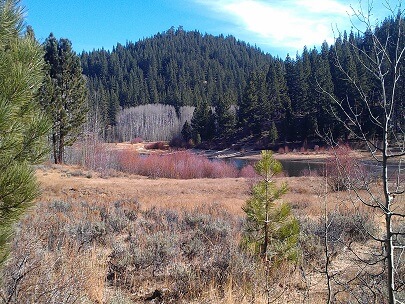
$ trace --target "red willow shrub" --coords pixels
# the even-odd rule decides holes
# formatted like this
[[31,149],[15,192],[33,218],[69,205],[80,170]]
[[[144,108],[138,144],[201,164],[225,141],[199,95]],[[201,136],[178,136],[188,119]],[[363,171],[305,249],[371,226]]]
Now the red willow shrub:
[[239,177],[249,178],[254,179],[258,178],[259,176],[256,172],[253,166],[251,165],[246,165],[241,169],[239,173]]
[[239,172],[236,167],[221,160],[210,160],[203,156],[197,155],[187,151],[182,151],[165,154],[153,154],[146,156],[140,155],[127,150],[125,151],[121,151],[118,158],[120,170],[125,172],[158,178],[190,179],[195,178],[214,178],[237,177]]
[[330,157],[326,160],[324,176],[327,176],[328,184],[333,191],[342,191],[353,188],[362,188],[371,181],[371,173],[369,173],[362,162],[352,155],[352,149],[347,145],[339,145],[329,150]]
[[122,151],[117,151],[118,155],[118,167],[120,171],[126,172],[132,174],[139,174],[139,170],[140,166],[141,158],[139,154],[129,150],[124,150]]

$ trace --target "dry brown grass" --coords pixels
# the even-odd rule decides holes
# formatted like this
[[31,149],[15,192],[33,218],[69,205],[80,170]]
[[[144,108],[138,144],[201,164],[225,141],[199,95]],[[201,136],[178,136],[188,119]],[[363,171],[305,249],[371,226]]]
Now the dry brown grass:
[[[86,177],[87,173],[77,176],[69,174],[81,169],[77,167],[65,166],[50,166],[37,170],[37,176],[42,186],[42,194],[39,201],[52,201],[56,200],[67,201],[96,201],[109,202],[118,200],[135,199],[145,208],[149,208],[153,206],[169,208],[177,210],[192,209],[214,203],[221,205],[224,209],[236,215],[243,215],[242,207],[249,196],[251,180],[243,178],[201,179],[192,179],[184,180],[159,178],[161,179],[152,179],[142,176],[119,174],[115,177],[103,178],[93,171],[91,179]],[[323,190],[324,184],[322,177],[280,177],[276,179],[280,183],[287,181],[290,191],[283,197],[284,201],[289,202],[298,213],[314,216],[320,215],[320,195]],[[331,208],[345,199],[343,193],[333,193],[327,200]]]
[[87,178],[85,174],[80,176],[72,176],[69,172],[78,171],[79,167],[59,166],[50,166],[37,170],[37,177],[42,186],[42,194],[39,201],[52,201],[56,200],[67,201],[99,201],[108,202],[127,199],[136,199],[145,209],[153,206],[168,207],[176,210],[193,209],[197,207],[217,203],[224,207],[228,211],[235,214],[241,214],[241,208],[249,194],[249,185],[244,178],[202,179],[179,180],[160,178],[162,179],[152,179],[141,176],[119,174],[115,177],[103,178],[93,172],[91,178]]
[[[60,202],[62,206],[66,202],[71,209],[67,212],[50,207],[53,215],[43,214],[37,207],[22,226],[40,227],[47,233],[59,229],[64,241],[61,253],[66,255],[62,259],[57,251],[47,252],[50,265],[62,260],[62,270],[67,269],[68,279],[81,280],[79,285],[73,286],[84,294],[89,303],[138,303],[127,299],[139,298],[157,288],[164,289],[173,283],[169,275],[162,281],[154,281],[154,275],[143,279],[141,275],[130,268],[122,281],[138,288],[127,292],[112,288],[111,282],[106,279],[112,259],[111,253],[119,250],[114,247],[116,243],[128,251],[130,247],[130,240],[139,238],[138,244],[142,250],[147,244],[145,235],[137,235],[138,230],[131,230],[129,225],[111,234],[101,213],[105,211],[111,218],[111,222],[122,211],[140,213],[136,210],[138,202],[143,213],[145,227],[154,221],[146,217],[147,212],[153,207],[180,215],[185,211],[199,210],[209,213],[213,219],[222,215],[212,213],[213,204],[229,213],[228,220],[232,217],[241,218],[244,214],[242,208],[248,198],[252,181],[244,178],[202,179],[152,179],[145,177],[115,172],[108,177],[76,166],[65,166],[45,165],[37,168],[37,176],[42,186],[42,194],[38,201],[42,207]],[[282,199],[291,204],[294,214],[302,219],[311,219],[319,224],[319,218],[324,212],[325,204],[329,211],[337,210],[344,213],[354,207],[348,198],[349,192],[334,192],[325,197],[325,182],[322,177],[277,177],[277,183],[287,182],[290,190]],[[291,272],[279,269],[272,275],[274,292],[279,296],[274,303],[308,303],[323,302],[325,298],[325,277],[318,271],[308,269],[313,266],[305,264],[306,270],[306,281],[304,282],[299,271]],[[200,293],[189,298],[191,303],[266,303],[266,295],[258,293],[252,299],[252,290],[264,290],[259,286],[241,286],[235,283],[240,277],[233,280],[232,275],[239,275],[237,269],[219,287],[214,281]],[[91,227],[104,227],[102,241],[97,241],[90,247],[83,247],[81,238],[71,243],[64,235],[70,235],[78,229],[84,229],[89,222]],[[196,280],[187,282],[188,286],[184,287],[192,295],[194,289],[201,290],[199,284],[204,278],[196,278]],[[46,243],[43,231],[30,230],[32,240],[38,239]],[[36,260],[39,266],[38,275],[47,275],[47,265]],[[55,277],[60,274],[55,271],[54,285],[62,286],[68,281]],[[35,247],[30,246],[18,249],[35,255]],[[122,225],[128,222],[126,215],[121,215]],[[181,263],[179,256],[173,254],[177,259],[172,263]],[[336,267],[344,269],[345,265],[335,263]],[[97,237],[97,230],[90,230],[91,234]],[[239,221],[232,219],[233,229]],[[65,227],[76,227],[68,233]],[[232,242],[237,243],[237,232]],[[145,269],[143,275],[148,275],[149,269]],[[119,210],[115,205],[119,201]],[[190,270],[187,265],[183,270]],[[241,265],[246,266],[241,259]],[[83,202],[89,205],[84,207]],[[176,235],[174,239],[181,238]]]
[[[154,206],[179,210],[188,210],[212,204],[218,204],[227,211],[236,215],[243,215],[242,207],[250,195],[250,187],[253,181],[245,178],[199,179],[168,179],[164,178],[152,179],[143,176],[131,175],[116,172],[115,177],[103,178],[98,173],[85,171],[79,167],[71,166],[52,166],[43,166],[37,170],[37,176],[42,186],[42,195],[38,200],[51,202],[56,200],[67,201],[109,202],[129,199],[138,201],[143,208],[149,208]],[[278,183],[287,182],[289,190],[283,197],[283,201],[290,203],[296,215],[303,215],[317,218],[323,211],[324,205],[325,180],[321,177],[304,177],[276,177]],[[328,210],[333,210],[338,206],[344,206],[341,208],[353,208],[347,192],[334,192],[328,194],[327,201]],[[82,170],[84,174],[70,174]],[[361,207],[366,211],[366,207]]]

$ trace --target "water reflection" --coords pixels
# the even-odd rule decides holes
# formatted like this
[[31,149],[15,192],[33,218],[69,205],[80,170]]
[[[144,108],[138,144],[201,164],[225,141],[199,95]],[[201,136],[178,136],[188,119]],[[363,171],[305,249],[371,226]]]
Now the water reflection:
[[[323,171],[324,161],[308,160],[279,160],[283,167],[283,171],[286,176],[296,177],[299,176],[308,175],[319,174]],[[229,162],[236,166],[240,171],[244,166],[249,165],[253,165],[256,161],[248,159],[243,159],[233,158],[228,160]]]
[[[295,177],[301,176],[318,175],[322,175],[324,170],[325,160],[323,159],[314,160],[316,159],[299,160],[283,159],[279,160],[283,166],[283,170],[286,176]],[[362,165],[363,165],[367,172],[371,173],[375,178],[381,175],[382,171],[381,165],[373,161],[367,160],[361,160]],[[388,164],[388,171],[389,179],[394,179],[398,177],[398,174],[403,177],[405,173],[405,168],[400,168],[400,164],[396,163],[391,163],[393,164]],[[243,159],[233,158],[228,160],[229,162],[235,165],[238,169],[242,169],[245,165],[253,165],[256,161],[248,159]]]

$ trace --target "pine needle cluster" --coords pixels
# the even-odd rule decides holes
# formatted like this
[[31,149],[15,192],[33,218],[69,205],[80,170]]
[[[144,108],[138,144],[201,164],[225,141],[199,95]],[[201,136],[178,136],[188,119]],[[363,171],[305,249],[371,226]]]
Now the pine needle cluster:
[[37,43],[32,32],[29,27],[23,34],[24,29],[23,10],[19,5],[19,0],[0,0],[0,7],[0,263],[3,263],[7,256],[7,246],[13,231],[13,225],[30,205],[33,200],[39,193],[39,189],[32,166],[43,158],[47,151],[45,139],[49,129],[47,120],[41,112],[39,105],[35,102],[36,94],[43,80],[43,55],[41,46]]

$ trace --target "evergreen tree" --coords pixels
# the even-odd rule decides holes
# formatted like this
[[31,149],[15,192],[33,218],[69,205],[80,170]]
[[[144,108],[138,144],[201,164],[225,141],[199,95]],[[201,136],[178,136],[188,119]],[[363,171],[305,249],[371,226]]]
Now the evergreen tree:
[[[236,97],[234,102],[241,99],[247,79],[252,71],[261,69],[266,70],[271,56],[262,52],[258,49],[237,40],[233,37],[214,36],[193,31],[188,32],[181,28],[172,28],[165,32],[157,34],[150,38],[143,39],[135,43],[129,42],[125,45],[118,44],[111,52],[102,49],[83,53],[81,57],[84,73],[93,84],[90,88],[90,96],[94,95],[92,90],[103,88],[106,92],[114,90],[118,99],[111,102],[117,103],[119,107],[125,108],[150,103],[160,103],[169,104],[179,108],[184,105],[196,106],[205,99],[211,107],[215,96],[224,96],[229,93]],[[106,125],[114,125],[111,121]]]
[[[119,44],[110,52],[102,49],[81,55],[84,72],[89,80],[90,96],[94,96],[94,92],[106,92],[105,104],[102,111],[106,117],[102,122],[102,130],[110,129],[116,125],[116,115],[119,109],[150,103],[161,103],[173,105],[178,111],[182,105],[195,106],[207,102],[209,106],[217,108],[220,116],[222,106],[229,107],[224,104],[217,104],[219,99],[232,95],[231,106],[239,106],[237,117],[238,123],[231,132],[241,136],[252,135],[256,137],[267,135],[274,122],[280,139],[284,141],[302,141],[315,139],[318,131],[331,130],[342,137],[348,137],[348,133],[342,128],[337,128],[336,120],[330,115],[331,105],[319,91],[332,89],[333,95],[346,104],[345,109],[354,108],[358,110],[359,118],[364,122],[365,132],[373,135],[377,130],[370,120],[367,111],[363,111],[360,103],[361,97],[353,85],[344,80],[348,78],[340,72],[339,64],[343,67],[362,89],[372,104],[379,93],[374,79],[367,76],[367,69],[362,63],[367,62],[367,58],[372,57],[372,33],[366,31],[364,35],[343,33],[328,50],[329,46],[325,43],[317,50],[304,47],[302,52],[297,54],[294,59],[288,56],[284,62],[231,37],[203,35],[196,31],[188,32],[181,28],[172,29],[135,43]],[[397,18],[389,18],[376,28],[376,33],[382,42],[390,28],[402,22]],[[405,102],[400,100],[393,113],[398,122],[403,118]],[[221,137],[221,119],[216,115],[216,134]],[[405,81],[399,79],[395,86],[405,91]],[[91,114],[95,111],[94,107],[95,103],[91,103]],[[235,132],[236,126],[244,132]],[[396,51],[389,46],[390,54]],[[371,108],[378,108],[375,103]],[[403,63],[397,67],[402,69]],[[393,37],[398,40],[402,37]]]
[[39,192],[39,188],[31,164],[39,162],[46,153],[46,135],[49,130],[49,126],[36,101],[35,96],[43,80],[42,70],[44,65],[42,48],[35,40],[32,30],[27,30],[26,34],[22,35],[23,27],[23,9],[18,5],[19,1],[15,0],[0,0],[0,148],[0,263],[3,263],[7,255],[7,244],[11,238],[13,225],[30,205]]
[[311,72],[310,53],[305,45],[302,55],[299,60],[300,74],[300,88],[301,93],[300,106],[300,111],[303,116],[302,124],[300,128],[301,138],[305,143],[311,135],[314,134],[316,121],[315,121],[313,113],[313,99],[311,95],[311,84],[310,80]]
[[325,41],[321,48],[321,52],[319,55],[314,49],[311,53],[311,94],[313,102],[314,111],[313,112],[313,121],[315,122],[314,129],[322,134],[330,132],[331,131],[334,135],[337,130],[337,122],[333,114],[336,110],[330,100],[330,99],[324,92],[334,92],[334,85],[332,81],[332,77],[329,62],[329,46]]
[[288,139],[290,124],[292,110],[291,107],[291,100],[288,94],[288,90],[286,76],[286,70],[284,62],[279,61],[278,66],[277,73],[280,99],[282,112],[280,118],[280,132],[279,136],[281,140],[287,141]]
[[[194,111],[193,116],[191,120],[191,126],[193,130],[195,142],[209,140],[213,138],[215,129],[214,122],[214,116],[211,108],[206,101],[204,101],[197,106]],[[197,140],[198,138],[199,136],[199,140]]]
[[[53,123],[52,130],[52,137],[53,155],[55,163],[63,163],[63,160],[65,147],[71,145],[77,138],[81,131],[81,127],[85,121],[86,117],[86,105],[87,92],[85,79],[82,74],[82,70],[79,58],[72,49],[71,42],[67,39],[60,39],[58,42],[52,33],[44,43],[45,54],[44,58],[47,65],[45,82],[41,90],[40,101],[42,106],[49,116]],[[106,65],[106,61],[103,60],[101,66],[102,74],[106,73],[107,69]]]
[[238,117],[238,122],[240,127],[244,130],[243,134],[254,135],[260,135],[263,128],[263,122],[267,119],[268,111],[269,106],[267,97],[266,74],[259,72],[253,72],[251,76],[245,89],[244,94],[242,98],[239,106]]
[[296,70],[295,65],[295,61],[291,58],[289,54],[287,54],[284,64],[285,68],[285,79],[288,96],[290,102],[289,107],[286,107],[286,119],[284,123],[284,128],[285,130],[284,135],[286,139],[292,140],[296,140],[297,136],[297,122],[296,118],[297,108],[296,104],[297,104],[298,89]]
[[236,122],[235,116],[231,109],[231,105],[235,103],[233,101],[234,99],[229,93],[218,100],[215,104],[215,115],[217,131],[216,134],[219,138],[225,138],[231,135],[234,130]]
[[279,200],[287,191],[286,183],[278,187],[273,179],[275,175],[282,171],[282,167],[280,162],[274,159],[271,151],[262,151],[262,158],[255,166],[256,173],[260,176],[260,180],[257,184],[253,186],[251,198],[246,203],[243,209],[246,214],[246,226],[243,237],[243,245],[251,250],[256,254],[260,254],[265,260],[269,260],[276,263],[286,260],[297,260],[298,256],[298,251],[297,246],[299,231],[299,224],[297,219],[292,215],[291,210],[288,204],[279,202]]
[[269,134],[269,138],[273,143],[278,139],[279,135],[277,128],[278,126],[285,133],[287,133],[285,121],[287,115],[291,110],[291,104],[286,83],[284,64],[281,60],[275,60],[270,66],[266,76],[267,88],[267,99],[263,103],[267,107],[262,109],[263,113],[265,116],[262,123],[263,128],[266,134]]
[[273,122],[281,118],[281,104],[279,92],[279,87],[278,78],[276,74],[276,67],[274,61],[270,66],[266,76],[266,87],[267,93],[260,105],[261,108],[260,111],[262,114],[261,122],[262,130],[267,131],[269,130]]
[[182,129],[181,133],[184,141],[188,142],[192,139],[193,135],[193,132],[191,126],[187,120],[186,120],[182,128]]
[[278,140],[279,136],[277,128],[275,123],[273,120],[270,131],[269,132],[269,138],[270,140],[273,144]]

